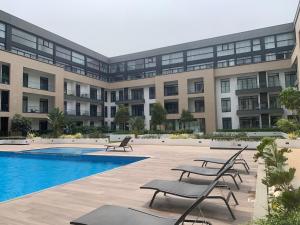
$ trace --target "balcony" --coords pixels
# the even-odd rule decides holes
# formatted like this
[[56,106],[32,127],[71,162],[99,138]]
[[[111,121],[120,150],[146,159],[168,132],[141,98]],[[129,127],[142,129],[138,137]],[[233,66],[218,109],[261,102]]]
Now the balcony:
[[34,113],[43,114],[47,114],[49,110],[48,109],[47,107],[43,108],[44,107],[33,106],[29,106],[25,107],[24,105],[23,109],[23,113]]
[[145,101],[144,97],[136,98],[130,97],[128,98],[117,98],[116,100],[116,104],[141,104],[145,103]]
[[237,115],[240,116],[247,116],[265,114],[271,114],[282,115],[284,112],[285,111],[281,108],[268,107],[270,108],[265,107],[265,105],[259,105],[252,107],[247,107],[249,108],[241,107],[239,104],[239,109],[237,111]]
[[263,93],[270,92],[281,92],[282,88],[281,86],[277,86],[273,87],[261,87],[246,89],[242,89],[236,90],[236,95],[251,94]]
[[54,92],[54,85],[52,84],[45,84],[43,85],[42,83],[38,82],[29,81],[27,82],[23,82],[23,87],[34,89],[42,90],[47,91]]
[[65,110],[64,112],[66,116],[67,116],[72,119],[79,120],[77,119],[83,120],[98,119],[102,119],[103,117],[101,112],[96,112],[85,110],[87,111],[71,110]]
[[105,102],[102,100],[100,95],[93,96],[95,95],[90,96],[90,94],[86,93],[81,93],[78,95],[75,94],[72,90],[68,89],[69,90],[64,90],[64,93],[65,99],[72,100],[84,101],[93,103],[97,104]]

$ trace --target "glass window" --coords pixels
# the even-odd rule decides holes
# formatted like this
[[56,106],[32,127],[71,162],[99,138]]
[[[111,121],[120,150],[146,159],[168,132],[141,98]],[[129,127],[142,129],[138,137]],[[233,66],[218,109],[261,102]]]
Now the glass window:
[[144,73],[144,77],[147,78],[153,77],[157,75],[156,71],[145,71]]
[[204,48],[192,50],[187,51],[187,61],[202,60],[200,59],[212,58],[213,56],[213,47],[207,47],[209,48]]
[[279,97],[279,95],[277,94],[272,94],[271,96],[271,93],[269,97],[270,107],[272,109],[277,109],[281,108]]
[[260,39],[254,39],[253,42],[253,48],[252,46],[253,51],[260,51],[261,49],[261,44]]
[[125,68],[124,64],[125,66],[125,64],[123,61],[122,63],[118,63],[112,64],[109,66],[110,70],[110,73],[123,72],[124,72]]
[[189,65],[187,67],[187,71],[201,70],[208,69],[212,69],[213,67],[213,62],[209,62],[207,63],[203,63],[199,64]]
[[281,47],[293,45],[295,44],[295,40],[294,35],[293,33],[285,33],[287,34],[283,34],[277,35],[276,40],[277,38],[277,47]]
[[83,65],[85,64],[85,59],[84,55],[78,54],[80,53],[72,52],[72,62],[73,62]]
[[228,130],[232,129],[232,120],[229,116],[229,118],[222,118],[222,123],[223,129]]
[[87,67],[97,70],[99,70],[99,68],[100,62],[97,60],[90,58],[87,57],[86,59],[87,61]]
[[39,55],[38,55],[37,59],[42,62],[50,64],[53,64],[53,59],[51,58]]
[[114,118],[116,114],[116,106],[111,106],[111,117]]
[[272,61],[276,60],[276,54],[274,53],[269,53],[267,54],[266,55],[266,59],[264,60],[268,61]]
[[169,96],[178,95],[178,83],[176,82],[177,83],[173,82],[175,83],[170,82],[172,83],[165,83],[164,86],[164,96]]
[[221,104],[222,112],[231,112],[231,102],[230,98],[222,98],[221,100]]
[[234,43],[229,43],[231,44],[226,44],[218,45],[217,48],[217,55],[218,57],[221,56],[231,55],[234,54]]
[[221,93],[229,93],[230,91],[230,80],[228,79],[224,80],[221,80]]
[[279,75],[277,72],[276,74],[272,74],[268,76],[268,87],[276,87],[280,86]]
[[5,38],[6,27],[5,24],[1,23],[0,24],[0,36],[1,38]]
[[263,60],[262,59],[261,55],[255,55],[257,56],[253,56],[253,63],[259,63]]
[[111,102],[115,102],[116,100],[116,91],[111,91]]
[[285,75],[285,83],[286,87],[294,87],[296,82],[297,78],[296,72],[286,72]]
[[264,38],[265,45],[265,49],[268,49],[275,48],[275,37],[273,36],[269,36]]
[[144,67],[144,59],[137,59],[139,60],[129,61],[127,63],[127,70],[130,70],[128,71],[132,70],[143,69]]
[[145,58],[145,68],[146,68],[156,67],[156,57],[147,57],[149,58]]
[[205,105],[204,98],[200,99],[196,99],[194,102],[195,110],[195,112],[205,112]]
[[244,97],[239,97],[239,110],[258,110],[259,108],[258,100],[258,96],[246,96]]
[[149,87],[149,99],[155,99],[155,87]]
[[241,129],[250,128],[259,128],[260,126],[260,122],[259,117],[255,117],[257,116],[253,117],[240,117],[239,123],[240,121],[240,127]]
[[36,49],[37,38],[35,36],[22,31],[15,28],[12,28],[12,41],[23,45],[28,47]]
[[38,50],[45,52],[49,54],[53,55],[53,43],[40,38],[38,38]]
[[236,51],[237,55],[238,53],[242,53],[251,52],[251,41],[249,40],[246,41],[236,42]]
[[85,70],[81,68],[73,66],[72,67],[71,71],[75,73],[82,74],[80,75],[85,75]]
[[66,49],[59,46],[56,46],[56,56],[70,61],[71,59],[71,51]]
[[162,58],[162,65],[166,65],[178,63],[182,63],[183,61],[183,52],[178,52],[180,53],[174,53],[166,55],[163,55]]
[[227,59],[229,60],[225,60],[217,61],[217,67],[220,68],[228,67],[236,65],[235,64],[235,60],[233,59]]
[[100,62],[100,71],[106,73],[108,73],[108,65],[104,63]]
[[252,63],[252,58],[250,57],[243,57],[241,58],[237,58],[236,63],[237,65],[241,65],[250,64]]
[[37,55],[34,53],[27,51],[25,51],[25,50],[13,47],[12,46],[11,52],[12,52],[19,55],[29,58],[34,59],[36,59]]
[[245,78],[238,78],[237,81],[238,86],[238,90],[242,90],[249,89],[257,88],[257,77],[247,77]]
[[183,67],[177,67],[175,68],[163,69],[162,72],[163,75],[172,74],[179,73],[184,71]]
[[176,101],[172,101],[174,102],[165,102],[164,105],[165,108],[167,113],[170,114],[174,114],[178,113],[179,109],[178,111],[178,102]]

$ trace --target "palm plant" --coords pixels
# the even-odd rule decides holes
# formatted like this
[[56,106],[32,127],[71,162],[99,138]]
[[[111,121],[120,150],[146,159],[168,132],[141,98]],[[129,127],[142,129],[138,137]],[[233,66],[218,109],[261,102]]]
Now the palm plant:
[[55,108],[50,112],[49,112],[48,116],[48,120],[53,132],[53,136],[56,138],[63,133],[63,131],[65,124],[65,117],[63,111],[59,111],[61,110],[59,108]]

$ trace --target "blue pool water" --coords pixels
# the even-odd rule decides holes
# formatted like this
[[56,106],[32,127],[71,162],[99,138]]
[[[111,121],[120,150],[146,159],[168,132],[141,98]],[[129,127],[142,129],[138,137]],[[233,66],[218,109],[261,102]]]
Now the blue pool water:
[[109,170],[145,159],[145,157],[130,157],[108,156],[73,155],[38,154],[36,153],[32,154],[27,152],[20,153],[8,152],[0,152],[0,202],[8,200],[28,194],[71,181],[91,175]]
[[60,148],[57,147],[53,148],[45,148],[43,149],[27,150],[23,152],[37,153],[52,154],[83,154],[95,152],[102,151],[106,150],[102,148],[86,148],[68,147],[64,147]]

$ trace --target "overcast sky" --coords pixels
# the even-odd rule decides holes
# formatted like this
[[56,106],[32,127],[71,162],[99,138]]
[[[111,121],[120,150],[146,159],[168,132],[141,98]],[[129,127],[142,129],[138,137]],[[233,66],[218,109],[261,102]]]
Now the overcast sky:
[[269,26],[292,22],[297,8],[298,0],[0,0],[1,9],[23,19],[107,56],[112,56],[130,53],[212,37]]

